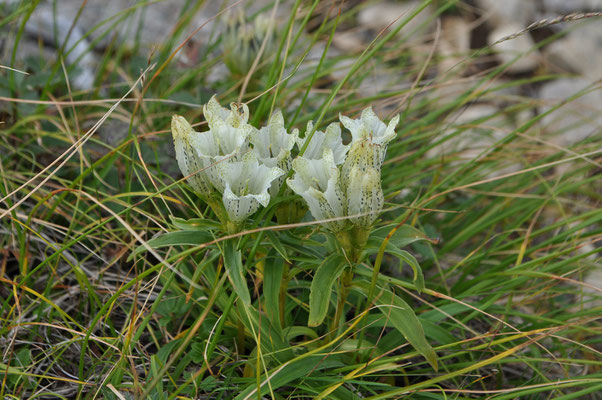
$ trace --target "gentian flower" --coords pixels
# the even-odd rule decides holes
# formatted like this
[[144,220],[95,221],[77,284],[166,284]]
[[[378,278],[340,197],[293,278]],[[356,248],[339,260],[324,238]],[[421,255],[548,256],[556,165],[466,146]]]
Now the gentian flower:
[[260,205],[265,207],[269,204],[270,198],[268,191],[273,181],[283,175],[284,171],[277,167],[268,167],[259,163],[254,152],[248,151],[240,161],[225,163],[219,166],[220,171],[224,180],[225,188],[223,192],[223,204],[232,222],[239,225],[251,215],[258,210]]
[[187,181],[197,193],[204,195],[210,193],[212,186],[206,175],[204,168],[204,161],[197,152],[193,144],[196,140],[195,138],[202,134],[194,131],[192,127],[183,116],[174,115],[171,122],[171,126],[178,165],[184,176],[187,177]]
[[[328,148],[332,150],[335,164],[338,165],[342,164],[349,149],[349,145],[343,145],[339,123],[332,123],[327,126],[325,131],[316,130],[313,135],[303,155],[306,159],[320,159],[322,156],[325,149]],[[313,121],[308,121],[304,138],[298,138],[297,143],[299,150],[301,150],[313,128]]]
[[[276,110],[270,118],[267,127],[263,127],[259,130],[255,130],[251,135],[250,142],[253,146],[253,150],[257,155],[258,160],[263,164],[269,167],[278,167],[286,173],[290,170],[292,161],[291,152],[298,136],[298,131],[296,128],[289,134],[286,130],[282,113]],[[284,176],[282,176],[274,181],[270,189],[270,194],[274,195],[277,194],[284,180]]]
[[[335,164],[332,149],[325,148],[322,159],[308,159],[304,157],[297,157],[293,162],[293,167],[295,174],[293,178],[287,180],[288,186],[305,200],[314,219],[318,220],[322,220],[345,216],[345,210],[344,195],[340,188],[339,179],[339,170]],[[338,232],[344,229],[346,220],[336,220],[334,221],[325,222],[326,228],[333,232]]]

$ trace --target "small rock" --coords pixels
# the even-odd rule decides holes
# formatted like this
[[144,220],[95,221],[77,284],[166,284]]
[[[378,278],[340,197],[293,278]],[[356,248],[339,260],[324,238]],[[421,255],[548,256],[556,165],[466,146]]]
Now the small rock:
[[[403,3],[397,3],[385,1],[370,5],[362,9],[358,15],[358,20],[359,24],[374,30],[379,31],[388,28],[393,29],[414,12],[422,3],[423,1],[413,0]],[[433,14],[433,10],[430,6],[423,10],[404,26],[401,32],[408,33],[413,33],[420,38],[432,25],[432,22],[421,29],[421,25],[427,21]]]
[[48,8],[40,7],[31,17],[25,27],[27,32],[30,36],[38,36],[42,38],[44,42],[55,46],[64,48],[65,58],[65,62],[68,64],[76,65],[79,70],[75,75],[70,77],[71,84],[76,88],[88,90],[94,86],[95,68],[97,61],[91,45],[84,36],[83,31],[77,26],[72,26],[72,20],[60,15],[53,15],[52,11]]
[[343,79],[349,72],[354,64],[356,60],[352,58],[343,58],[335,62],[337,63],[333,65],[331,70],[330,75],[334,80],[339,81]]
[[500,27],[504,26],[510,22],[520,26],[519,30],[525,27],[533,21],[536,13],[536,1],[532,0],[477,0],[477,5],[487,19],[488,23],[493,27]]
[[598,11],[602,9],[602,0],[543,0],[543,9],[547,11],[552,11],[562,13],[569,13],[581,11]]
[[598,21],[592,21],[569,32],[567,36],[552,43],[546,47],[545,52],[546,58],[555,66],[566,72],[577,72],[590,79],[595,80],[602,78],[602,24]]
[[523,34],[515,38],[498,43],[494,45],[498,40],[516,33],[523,29],[517,24],[512,23],[498,27],[488,35],[488,42],[497,53],[500,60],[503,64],[514,62],[507,67],[506,71],[510,73],[522,73],[532,71],[538,66],[539,58],[534,41],[528,33]]
[[442,20],[442,28],[437,50],[441,59],[438,64],[438,72],[441,74],[446,74],[467,58],[470,48],[470,38],[471,30],[469,25],[463,18],[457,17],[448,17]]
[[[590,92],[564,105],[542,119],[542,125],[546,133],[544,139],[561,146],[568,146],[578,143],[593,134],[601,131],[602,123],[602,90],[598,89]],[[565,78],[548,83],[541,89],[540,97],[542,104],[541,109],[542,113],[549,110],[560,102],[580,91],[591,87],[595,84],[586,79],[578,78]]]
[[[449,117],[448,119],[453,125],[434,140],[440,140],[442,136],[447,137],[455,133],[459,128],[463,131],[444,141],[427,152],[427,158],[437,158],[445,156],[462,161],[468,161],[473,159],[495,143],[504,137],[506,133],[498,129],[493,129],[490,127],[500,128],[508,125],[507,119],[500,113],[498,108],[494,106],[481,104],[477,104],[464,109]],[[475,127],[467,128],[462,125],[475,125]]]
[[365,49],[367,44],[365,42],[363,33],[353,30],[347,30],[347,31],[334,33],[333,41],[333,45],[339,49],[346,52],[353,53],[357,53],[361,52]]

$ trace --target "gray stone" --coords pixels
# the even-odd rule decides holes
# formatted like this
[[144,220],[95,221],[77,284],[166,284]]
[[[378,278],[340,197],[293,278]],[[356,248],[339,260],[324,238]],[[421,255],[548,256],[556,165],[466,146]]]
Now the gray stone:
[[534,20],[536,9],[536,1],[532,0],[476,0],[477,6],[481,11],[489,24],[493,27],[501,27],[510,22],[524,28]]
[[[598,88],[564,105],[542,119],[542,124],[545,134],[543,139],[561,146],[569,146],[578,143],[593,134],[599,134],[602,130],[602,89]],[[548,111],[560,102],[580,91],[595,86],[595,84],[586,79],[578,78],[566,78],[547,83],[540,92],[540,98],[542,105],[540,109],[542,113]]]
[[[399,3],[385,1],[368,5],[359,12],[358,17],[358,22],[363,26],[378,31],[389,28],[393,29],[418,8],[424,2],[415,0]],[[427,22],[433,14],[433,8],[429,6],[423,10],[410,21],[402,29],[401,34],[412,33],[417,37],[421,37],[429,29],[434,25]],[[427,23],[424,27],[420,28],[423,23]]]
[[513,63],[507,67],[506,71],[512,73],[522,73],[532,71],[538,66],[539,60],[539,53],[535,48],[535,44],[531,36],[527,33],[514,38],[497,43],[495,42],[522,30],[521,26],[513,23],[509,23],[493,30],[488,37],[488,42],[496,52],[501,62],[505,64],[513,61]]
[[[490,127],[500,128],[508,125],[508,121],[504,116],[499,113],[499,109],[494,106],[483,104],[475,104],[452,115],[448,119],[448,128],[441,135],[434,139],[439,140],[443,137],[450,137],[427,152],[427,157],[432,158],[444,156],[451,157],[460,161],[467,161],[473,159],[505,136],[504,132],[497,129],[493,129]],[[466,128],[465,125],[477,125],[478,123],[479,127]],[[459,128],[463,130],[455,136],[451,137]],[[479,122],[474,122],[486,118],[490,118],[485,121]]]
[[341,32],[336,32],[333,38],[333,45],[337,48],[343,51],[351,53],[360,53],[366,48],[365,35],[359,31],[353,30],[349,30]]
[[[513,122],[495,106],[484,104],[475,104],[450,116],[446,125],[447,129],[435,137],[433,141],[445,140],[428,151],[426,156],[435,160],[444,159],[443,163],[450,168],[456,168],[470,161],[487,156],[491,148],[515,128]],[[520,163],[514,160],[510,153],[507,157],[496,164],[494,169],[483,171],[486,177],[491,178],[518,171],[521,167]]]
[[26,26],[26,32],[31,36],[36,36],[41,37],[46,43],[54,43],[57,48],[63,47],[64,51],[66,64],[71,65],[77,65],[78,71],[75,75],[70,77],[70,82],[74,87],[87,90],[92,88],[94,84],[95,70],[97,60],[93,52],[92,46],[84,36],[84,32],[77,26],[72,26],[72,20],[58,14],[54,16],[51,10],[46,7],[39,7],[32,15]]
[[602,0],[543,0],[543,9],[547,11],[552,11],[562,13],[569,13],[583,11],[598,11],[602,10]]
[[579,73],[588,78],[593,80],[602,79],[602,23],[599,20],[595,21],[590,21],[569,32],[567,36],[552,43],[545,48],[545,55],[548,61],[556,68],[564,72],[574,72]]
[[442,20],[442,27],[437,49],[440,60],[437,66],[439,74],[446,74],[452,70],[461,71],[464,69],[458,67],[468,56],[470,49],[470,39],[471,29],[465,19],[460,17],[447,17]]

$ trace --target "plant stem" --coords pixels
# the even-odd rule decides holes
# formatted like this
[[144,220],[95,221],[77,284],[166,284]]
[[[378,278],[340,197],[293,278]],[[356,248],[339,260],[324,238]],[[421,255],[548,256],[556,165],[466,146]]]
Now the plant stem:
[[343,314],[347,298],[352,284],[353,276],[353,266],[350,266],[350,268],[343,271],[340,280],[340,289],[338,295],[337,306],[333,323],[329,336],[329,340],[332,340],[336,336],[339,329],[340,321]]

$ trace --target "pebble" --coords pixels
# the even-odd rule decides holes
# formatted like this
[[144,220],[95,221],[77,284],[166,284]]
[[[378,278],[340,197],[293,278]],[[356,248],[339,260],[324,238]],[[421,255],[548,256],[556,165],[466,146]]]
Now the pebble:
[[548,61],[562,72],[572,72],[581,74],[585,77],[593,80],[602,79],[602,21],[587,21],[586,23],[576,27],[568,33],[566,37],[556,40],[545,48],[545,54]]
[[510,23],[499,27],[492,31],[488,37],[488,42],[496,52],[500,61],[504,64],[514,61],[511,65],[507,66],[506,71],[510,73],[522,73],[534,70],[539,64],[539,52],[534,48],[535,44],[528,32],[515,38],[498,43],[494,45],[498,40],[521,31],[521,25]]
[[[578,98],[556,110],[542,119],[542,123],[545,133],[544,139],[561,146],[568,146],[577,144],[594,133],[599,133],[602,125],[602,90],[598,89],[590,92]],[[596,84],[584,78],[563,78],[551,82],[545,85],[540,92],[540,98],[542,105],[540,109],[542,113],[549,110],[562,101],[583,89],[592,87]]]
[[[402,3],[385,1],[367,6],[360,11],[358,15],[358,22],[365,27],[378,31],[385,29],[391,25],[389,29],[393,29],[409,16],[424,2],[413,0]],[[413,33],[417,37],[423,38],[424,34],[434,24],[426,22],[433,16],[433,8],[427,7],[414,17],[403,27],[401,32],[406,33]],[[425,23],[424,27],[420,26]]]
[[443,19],[442,23],[441,34],[439,39],[437,51],[441,59],[437,65],[438,73],[445,74],[454,69],[463,70],[457,66],[466,60],[470,51],[470,40],[471,30],[469,25],[464,18],[451,16]]
[[518,25],[520,30],[533,22],[537,10],[536,5],[536,1],[532,0],[476,0],[477,7],[486,18],[489,25],[496,28],[500,28],[510,23]]
[[602,10],[602,0],[543,0],[543,6],[542,8],[549,11],[553,11],[561,13],[566,13],[590,11],[598,11]]

